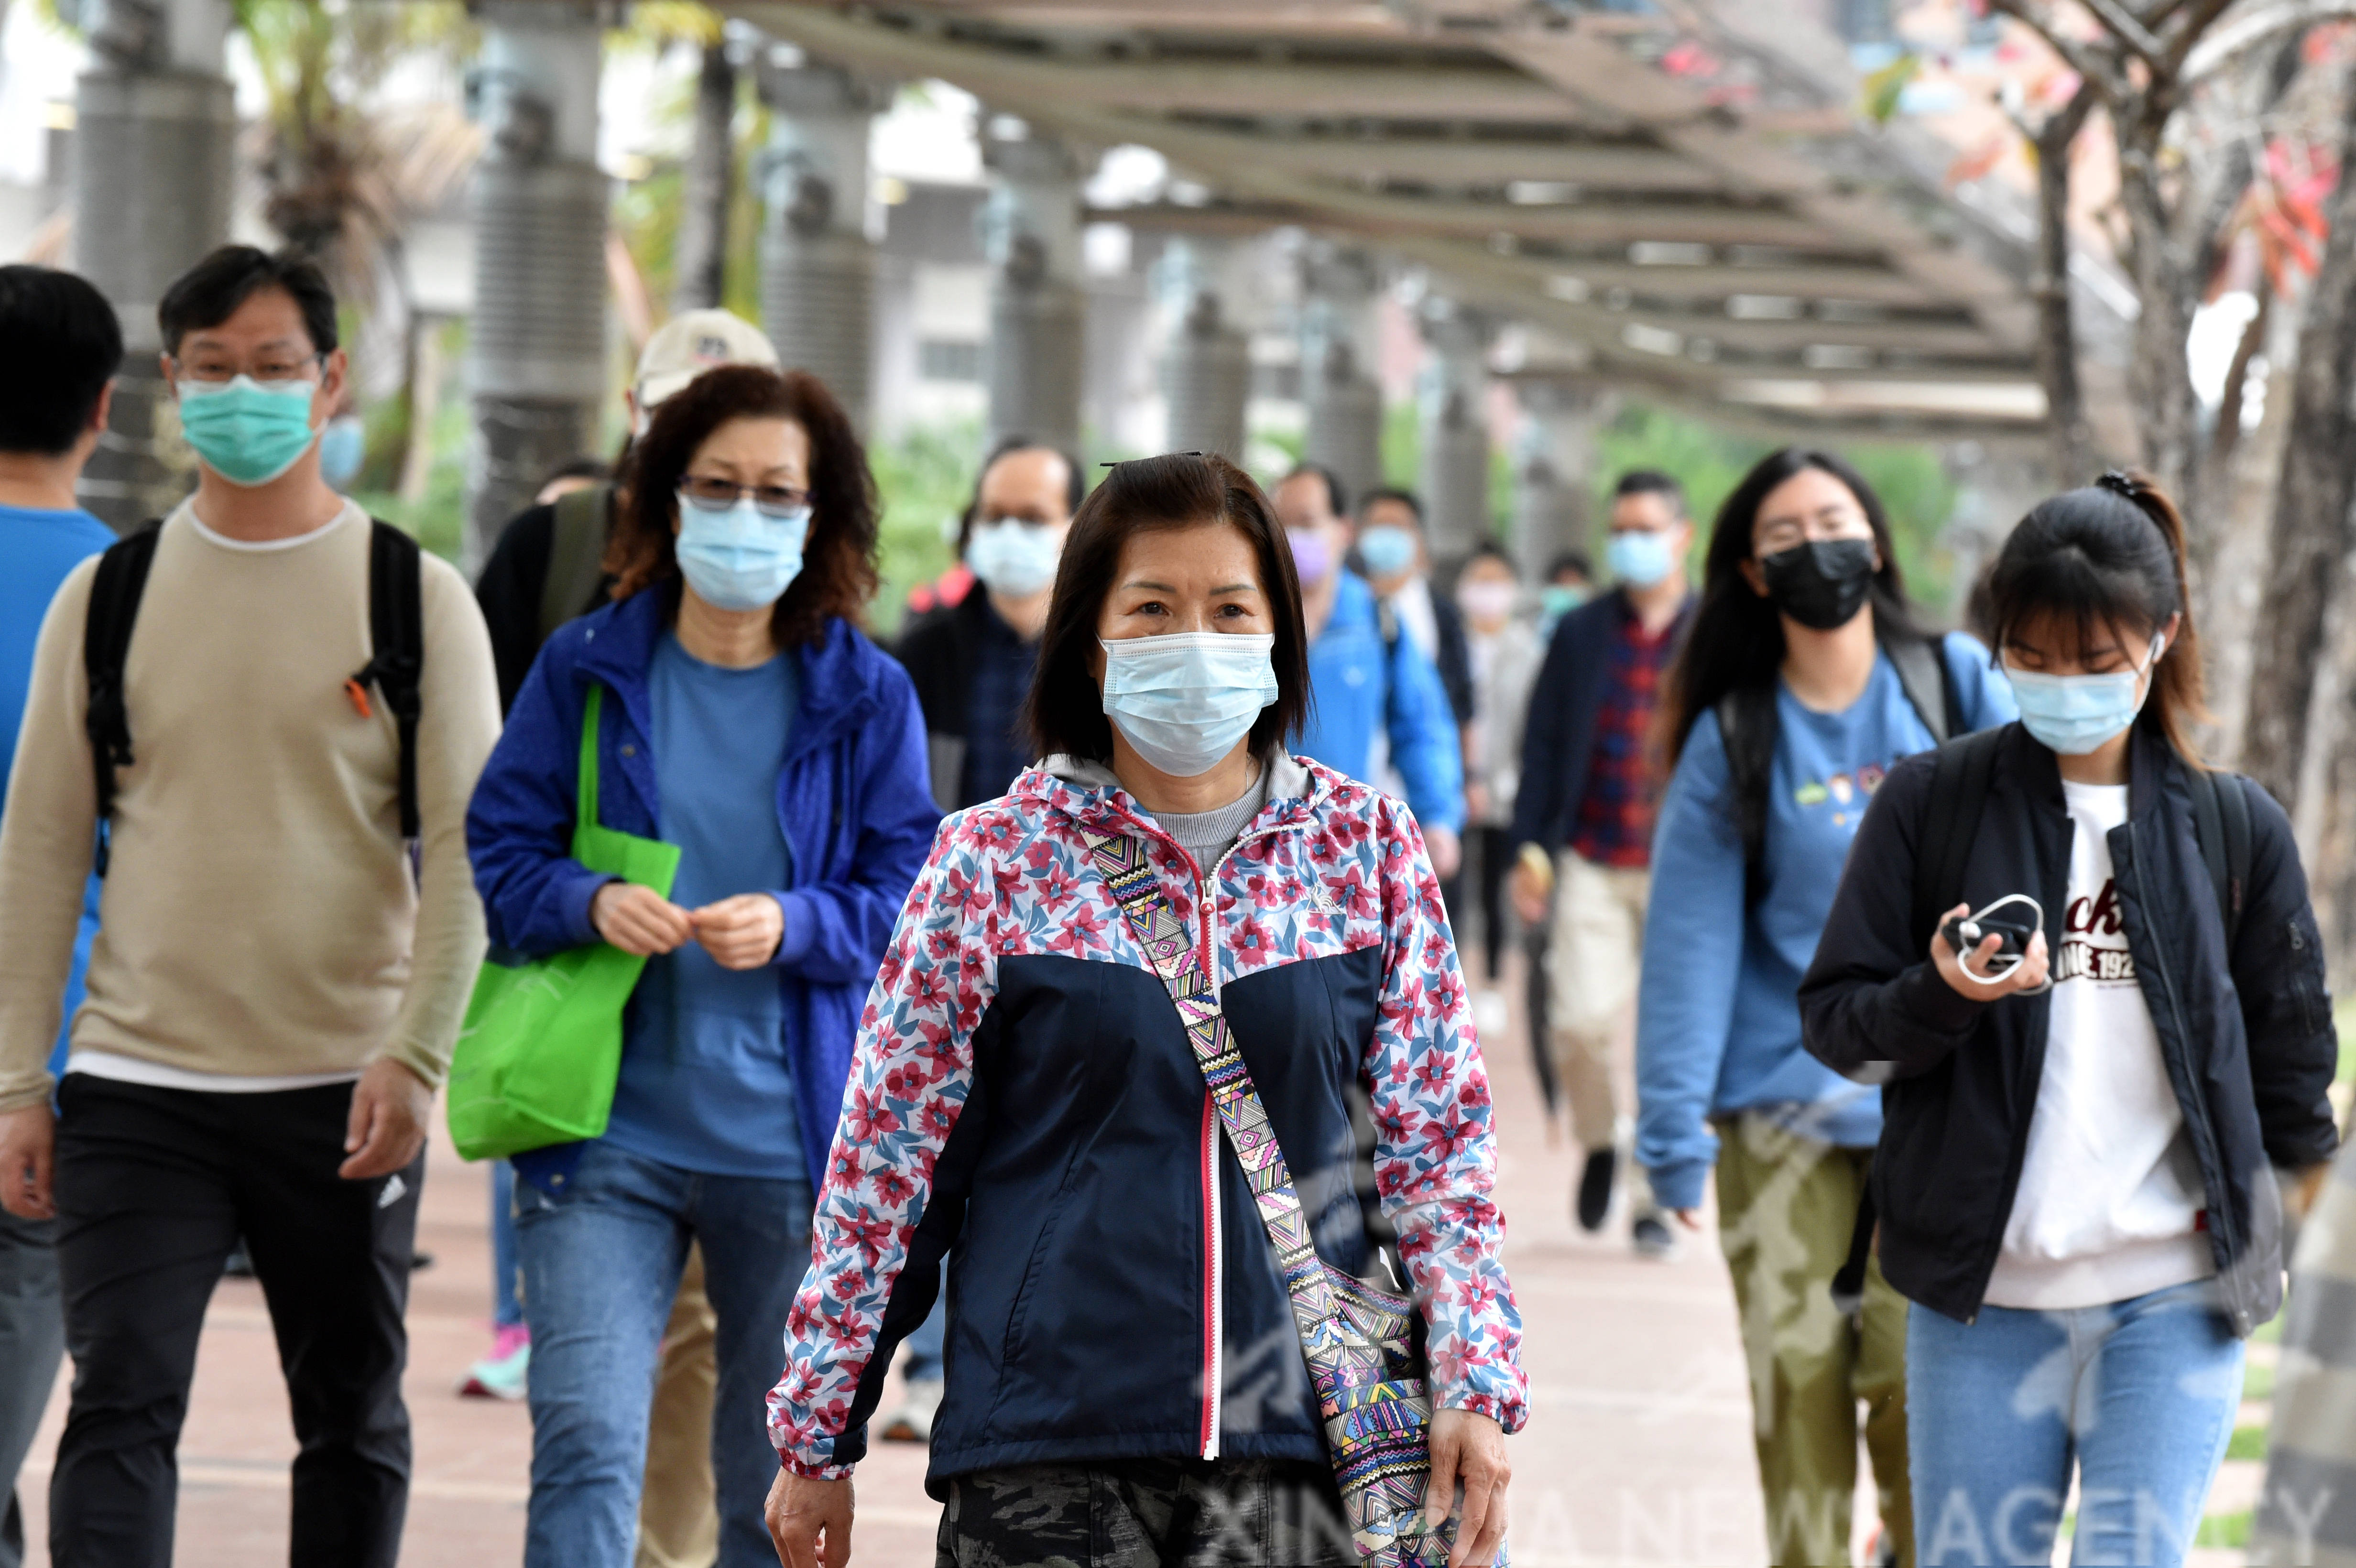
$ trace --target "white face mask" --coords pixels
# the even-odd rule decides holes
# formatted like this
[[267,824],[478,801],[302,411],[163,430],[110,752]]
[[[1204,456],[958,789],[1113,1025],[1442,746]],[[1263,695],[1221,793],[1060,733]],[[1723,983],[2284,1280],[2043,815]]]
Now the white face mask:
[[1107,656],[1102,694],[1104,712],[1143,760],[1172,777],[1198,777],[1225,759],[1248,734],[1262,710],[1278,699],[1279,688],[1271,660],[1274,636],[1213,632],[1153,635],[1099,642]]
[[1024,598],[1053,585],[1063,542],[1054,529],[1012,518],[993,518],[975,523],[965,552],[966,563],[988,588],[1013,598]]

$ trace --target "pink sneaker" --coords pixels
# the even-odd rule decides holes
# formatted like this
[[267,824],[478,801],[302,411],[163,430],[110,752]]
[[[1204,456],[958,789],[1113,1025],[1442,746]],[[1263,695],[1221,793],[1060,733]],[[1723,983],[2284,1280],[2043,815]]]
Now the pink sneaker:
[[460,1396],[489,1398],[511,1402],[522,1400],[526,1396],[530,1333],[527,1325],[516,1324],[497,1328],[490,1356],[473,1364],[456,1389]]

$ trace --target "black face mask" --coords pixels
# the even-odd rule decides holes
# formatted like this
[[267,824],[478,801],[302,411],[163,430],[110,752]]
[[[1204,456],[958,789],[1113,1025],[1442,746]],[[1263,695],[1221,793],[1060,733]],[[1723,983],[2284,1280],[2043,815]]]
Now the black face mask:
[[1874,543],[1862,539],[1803,543],[1763,557],[1761,565],[1771,602],[1783,613],[1812,630],[1829,631],[1847,624],[1868,601],[1876,567]]

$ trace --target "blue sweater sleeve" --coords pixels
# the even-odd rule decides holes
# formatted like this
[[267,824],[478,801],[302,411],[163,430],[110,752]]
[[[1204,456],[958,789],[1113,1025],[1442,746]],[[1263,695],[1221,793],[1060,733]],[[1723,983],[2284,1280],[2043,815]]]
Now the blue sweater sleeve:
[[1941,641],[1947,676],[1959,698],[1958,703],[1970,730],[1976,731],[2008,723],[2019,718],[2017,701],[2008,680],[1994,665],[1987,647],[1967,634],[1959,632],[1947,634]]
[[1436,669],[1409,635],[1400,635],[1392,652],[1385,673],[1388,686],[1386,718],[1392,763],[1405,782],[1408,802],[1421,827],[1461,831],[1464,817],[1462,744],[1454,716]]
[[886,709],[862,727],[854,761],[860,813],[850,873],[844,880],[820,882],[778,893],[786,921],[776,965],[816,983],[847,985],[873,979],[901,912],[929,853],[941,816],[930,788],[926,731],[914,687],[900,667],[892,664],[882,677]]
[[611,879],[572,859],[579,738],[585,700],[573,683],[554,677],[548,647],[532,665],[471,799],[466,821],[469,854],[492,943],[534,958],[599,940],[587,913],[595,891]]
[[1739,832],[1721,806],[1730,775],[1715,714],[1706,710],[1697,720],[1665,792],[1656,824],[1637,1013],[1636,1069],[1638,1095],[1637,1162],[1650,1173],[1657,1201],[1672,1209],[1697,1208],[1719,1144],[1708,1123],[1730,1029],[1747,923],[1745,859]]

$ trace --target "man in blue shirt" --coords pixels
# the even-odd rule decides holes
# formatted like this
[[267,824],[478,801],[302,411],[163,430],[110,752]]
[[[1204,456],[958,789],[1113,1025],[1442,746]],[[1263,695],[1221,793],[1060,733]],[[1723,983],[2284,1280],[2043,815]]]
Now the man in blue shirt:
[[[123,353],[114,310],[94,287],[76,275],[27,265],[0,266],[0,359],[19,372],[0,385],[0,813],[25,704],[37,634],[55,590],[76,564],[113,543],[113,532],[76,503],[76,483],[107,424],[112,380]],[[8,1488],[0,1525],[0,1568],[20,1568],[24,1556],[23,1525],[14,1484],[47,1405],[64,1349],[54,1221],[25,1221],[0,1210],[0,1488]],[[84,971],[98,908],[94,877],[86,894],[64,1008],[67,1029],[81,999]],[[65,1035],[62,1029],[48,1070],[61,1072]]]
[[1365,581],[1343,564],[1355,536],[1341,483],[1323,467],[1303,464],[1280,483],[1273,499],[1291,545],[1302,591],[1312,695],[1312,715],[1298,742],[1299,752],[1352,777],[1373,782],[1386,760],[1404,782],[1406,798],[1425,837],[1435,873],[1444,880],[1453,875],[1461,859],[1458,834],[1465,817],[1462,746],[1456,720],[1433,664]]

